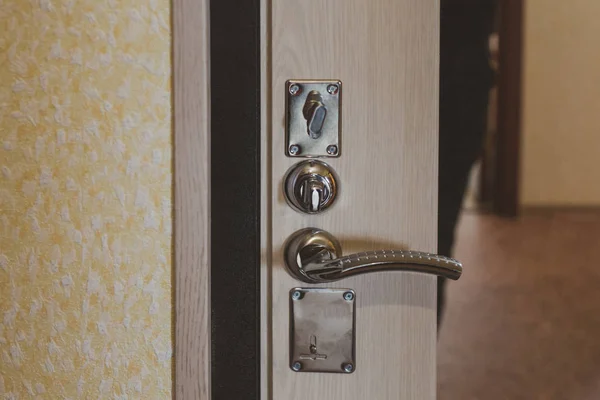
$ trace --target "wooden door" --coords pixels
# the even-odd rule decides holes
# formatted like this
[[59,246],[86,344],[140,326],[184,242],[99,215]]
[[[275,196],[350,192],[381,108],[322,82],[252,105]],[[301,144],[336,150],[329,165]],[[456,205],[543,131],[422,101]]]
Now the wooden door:
[[[393,248],[435,251],[437,230],[438,88],[439,0],[273,0],[264,4],[264,64],[263,177],[265,181],[263,204],[263,398],[279,400],[349,400],[434,399],[436,387],[436,278],[430,275],[402,272],[382,272],[364,275],[321,286],[332,288],[350,288],[356,292],[356,370],[351,374],[295,372],[290,367],[290,290],[295,287],[313,287],[292,278],[285,269],[283,256],[285,241],[300,228],[311,227],[325,229],[340,240],[345,254],[361,251]],[[338,173],[341,187],[339,199],[331,209],[316,215],[306,215],[293,210],[285,201],[282,184],[286,170],[301,160],[285,155],[285,82],[290,79],[330,79],[340,79],[343,85],[341,157],[326,160]]]

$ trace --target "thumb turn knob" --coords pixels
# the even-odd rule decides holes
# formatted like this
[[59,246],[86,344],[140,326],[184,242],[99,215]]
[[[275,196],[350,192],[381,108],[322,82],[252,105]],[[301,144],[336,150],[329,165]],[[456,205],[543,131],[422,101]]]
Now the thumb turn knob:
[[290,206],[300,212],[310,214],[315,214],[324,211],[331,206],[336,198],[338,191],[338,180],[334,172],[329,165],[321,161],[315,160],[306,160],[292,167],[288,172],[285,179],[284,186],[285,197]]

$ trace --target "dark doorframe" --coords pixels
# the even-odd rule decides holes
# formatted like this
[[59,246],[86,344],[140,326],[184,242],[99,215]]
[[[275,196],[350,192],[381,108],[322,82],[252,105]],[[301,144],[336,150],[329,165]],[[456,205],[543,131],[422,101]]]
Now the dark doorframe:
[[500,0],[499,17],[499,66],[497,128],[492,200],[492,207],[494,212],[502,216],[513,217],[517,216],[519,203],[519,180],[522,100],[523,39],[524,23],[524,0]]
[[256,400],[260,398],[260,237],[261,114],[260,0],[210,0],[210,95],[211,221],[211,396],[212,400],[224,400],[235,399]]

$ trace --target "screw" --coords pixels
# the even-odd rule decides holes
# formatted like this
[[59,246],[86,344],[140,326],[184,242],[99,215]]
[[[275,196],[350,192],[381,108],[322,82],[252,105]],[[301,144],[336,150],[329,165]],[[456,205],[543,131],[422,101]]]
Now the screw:
[[343,371],[347,373],[352,373],[354,370],[353,364],[349,363],[345,364],[343,364],[342,367]]
[[289,153],[292,155],[296,155],[300,153],[300,146],[295,144],[291,144],[289,148]]
[[327,92],[332,95],[336,95],[338,93],[339,89],[338,85],[336,84],[329,84],[327,88]]
[[301,370],[302,368],[302,364],[298,361],[297,361],[293,363],[292,368],[293,370],[297,372]]
[[336,155],[338,152],[338,147],[335,145],[329,145],[326,150],[329,155]]
[[297,84],[293,84],[289,86],[289,93],[293,96],[294,96],[300,93],[300,89],[301,89],[299,85]]
[[349,291],[344,293],[343,298],[347,301],[352,301],[354,298],[354,293],[353,293]]
[[302,297],[302,292],[297,290],[292,293],[292,299],[295,300],[300,300]]

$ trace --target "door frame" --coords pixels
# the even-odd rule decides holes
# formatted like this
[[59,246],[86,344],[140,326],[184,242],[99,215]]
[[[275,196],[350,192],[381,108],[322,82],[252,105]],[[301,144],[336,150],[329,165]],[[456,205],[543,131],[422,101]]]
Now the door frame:
[[522,122],[522,79],[524,35],[524,14],[525,0],[500,0],[497,5],[496,16],[496,32],[499,38],[498,57],[498,66],[495,85],[496,89],[495,122],[494,131],[482,151],[481,160],[481,172],[478,184],[479,188],[479,196],[478,201],[483,208],[503,217],[518,217],[520,205],[519,191],[520,181],[520,155]]
[[494,172],[493,207],[495,213],[503,216],[514,217],[518,216],[519,201],[520,157],[522,94],[523,47],[524,13],[524,0],[501,0],[499,10],[499,18],[500,22],[499,31],[499,63],[498,104],[497,116],[498,126]]
[[499,41],[498,58],[496,114],[496,127],[488,149],[488,144],[482,152],[481,163],[482,172],[479,180],[480,196],[479,201],[497,215],[508,217],[517,217],[519,209],[520,158],[522,93],[523,47],[524,11],[524,0],[502,0],[498,2],[496,19]]
[[173,0],[171,11],[172,43],[173,168],[173,266],[172,287],[175,305],[174,314],[174,363],[173,390],[174,398],[207,400],[211,399],[210,382],[210,350],[211,338],[210,315],[210,166],[209,65],[209,35],[208,0]]
[[173,294],[175,302],[174,325],[174,398],[201,400],[232,398],[260,399],[261,393],[261,327],[261,240],[264,236],[261,232],[261,112],[263,73],[261,54],[261,0],[242,2],[231,0],[172,0],[172,54],[174,207],[173,254],[174,275]]

